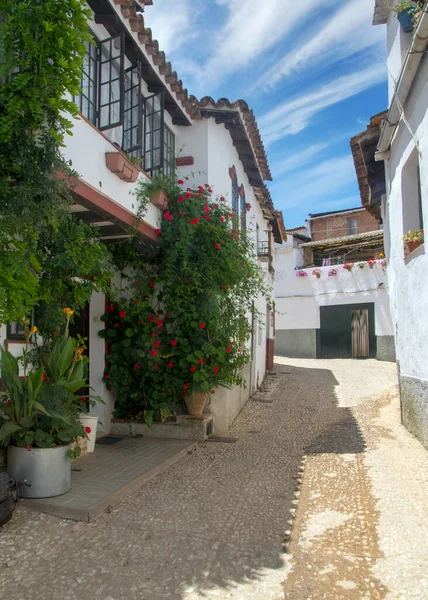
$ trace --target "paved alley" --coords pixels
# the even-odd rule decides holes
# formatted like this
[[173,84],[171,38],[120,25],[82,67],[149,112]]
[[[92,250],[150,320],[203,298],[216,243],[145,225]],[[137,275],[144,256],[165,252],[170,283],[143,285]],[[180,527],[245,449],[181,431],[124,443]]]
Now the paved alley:
[[[424,551],[402,543],[403,526],[408,532],[409,543],[421,545],[424,529],[415,530],[427,501],[428,476],[424,450],[398,423],[396,411],[396,365],[374,361],[277,359],[275,374],[268,375],[262,391],[249,402],[228,433],[236,442],[208,442],[200,445],[174,465],[92,523],[76,523],[18,508],[11,522],[0,530],[0,584],[3,596],[23,600],[36,596],[40,600],[199,600],[203,598],[275,600],[286,598],[297,600],[402,598],[406,600],[428,598],[423,578]],[[307,455],[297,510],[294,492],[301,477],[302,456]],[[419,490],[410,500],[406,514],[406,488]],[[376,423],[381,410],[387,411],[385,426]],[[412,574],[399,584],[401,569]],[[379,439],[386,440],[387,449],[378,450]],[[402,586],[410,586],[408,595],[400,596]],[[293,531],[289,542],[285,530]],[[397,524],[390,527],[395,514]]]

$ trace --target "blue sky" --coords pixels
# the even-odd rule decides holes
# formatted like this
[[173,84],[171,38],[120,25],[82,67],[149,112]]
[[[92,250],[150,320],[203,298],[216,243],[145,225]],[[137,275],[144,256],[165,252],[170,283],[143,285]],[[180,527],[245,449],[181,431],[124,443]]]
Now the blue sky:
[[287,227],[302,225],[308,214],[358,206],[360,199],[349,144],[350,138],[364,130],[371,116],[387,108],[386,33],[384,26],[371,27],[374,0],[271,0],[154,0],[154,5],[145,9],[145,20],[189,92],[200,98],[206,95],[246,100],[255,113],[267,153],[273,177],[270,187],[275,206],[283,211]]

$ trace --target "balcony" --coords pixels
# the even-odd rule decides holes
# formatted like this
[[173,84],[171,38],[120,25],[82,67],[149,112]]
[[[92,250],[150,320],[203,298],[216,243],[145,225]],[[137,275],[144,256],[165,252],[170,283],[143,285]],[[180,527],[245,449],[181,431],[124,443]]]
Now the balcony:
[[259,241],[257,244],[257,253],[259,260],[263,262],[267,262],[271,263],[272,261],[272,254],[271,243],[268,241]]

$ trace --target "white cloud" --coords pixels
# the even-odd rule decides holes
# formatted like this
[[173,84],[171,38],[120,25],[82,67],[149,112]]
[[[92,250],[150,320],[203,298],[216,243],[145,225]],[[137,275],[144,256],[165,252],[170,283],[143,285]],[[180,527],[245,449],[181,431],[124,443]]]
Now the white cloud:
[[386,79],[386,70],[384,64],[380,62],[365,69],[343,76],[328,83],[315,91],[311,91],[290,101],[282,103],[261,117],[259,121],[265,143],[273,142],[287,136],[299,133],[305,129],[316,114],[325,109],[370,88]]
[[158,40],[160,49],[168,53],[173,52],[191,40],[196,38],[200,33],[195,26],[195,22],[199,12],[197,4],[194,0],[180,0],[178,8],[177,4],[177,0],[163,0],[155,2],[153,6],[146,7],[144,14],[146,25],[152,29],[154,38]]
[[313,158],[319,154],[331,144],[328,142],[322,143],[314,144],[297,153],[295,153],[282,160],[278,160],[270,166],[274,179],[280,175],[299,169],[313,160]]
[[384,44],[384,32],[371,26],[371,20],[373,8],[373,0],[351,0],[333,15],[325,20],[321,28],[315,35],[308,35],[305,43],[292,50],[262,75],[253,88],[271,89],[283,79],[305,69],[340,61],[374,46]]

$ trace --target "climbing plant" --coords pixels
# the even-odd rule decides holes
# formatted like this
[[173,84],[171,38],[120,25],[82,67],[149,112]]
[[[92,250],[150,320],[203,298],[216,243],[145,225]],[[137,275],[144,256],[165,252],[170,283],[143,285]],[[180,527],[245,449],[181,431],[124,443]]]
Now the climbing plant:
[[83,57],[85,53],[85,41],[90,39],[86,23],[90,15],[83,0],[3,0],[0,4],[0,323],[18,319],[30,313],[34,306],[43,302],[60,320],[61,302],[72,305],[77,309],[89,299],[92,292],[105,284],[108,253],[104,246],[94,240],[94,231],[85,224],[72,223],[70,205],[73,201],[70,190],[75,176],[61,154],[61,147],[72,132],[72,119],[77,113],[77,107],[70,99],[79,93]]
[[[222,198],[215,198],[209,185],[184,189],[184,180],[164,180],[162,186],[169,199],[169,208],[163,213],[162,228],[157,230],[159,249],[147,255],[128,245],[129,256],[126,260],[126,247],[121,249],[121,266],[129,284],[123,294],[115,297],[103,318],[107,326],[100,333],[110,344],[105,381],[116,397],[115,409],[118,417],[143,418],[149,423],[154,419],[163,419],[180,401],[183,393],[194,391],[213,392],[216,386],[244,385],[242,369],[251,357],[247,342],[251,333],[250,315],[255,297],[267,292],[247,237],[238,230],[238,220]],[[148,185],[142,183],[139,194],[144,197],[156,184],[156,180]]]

